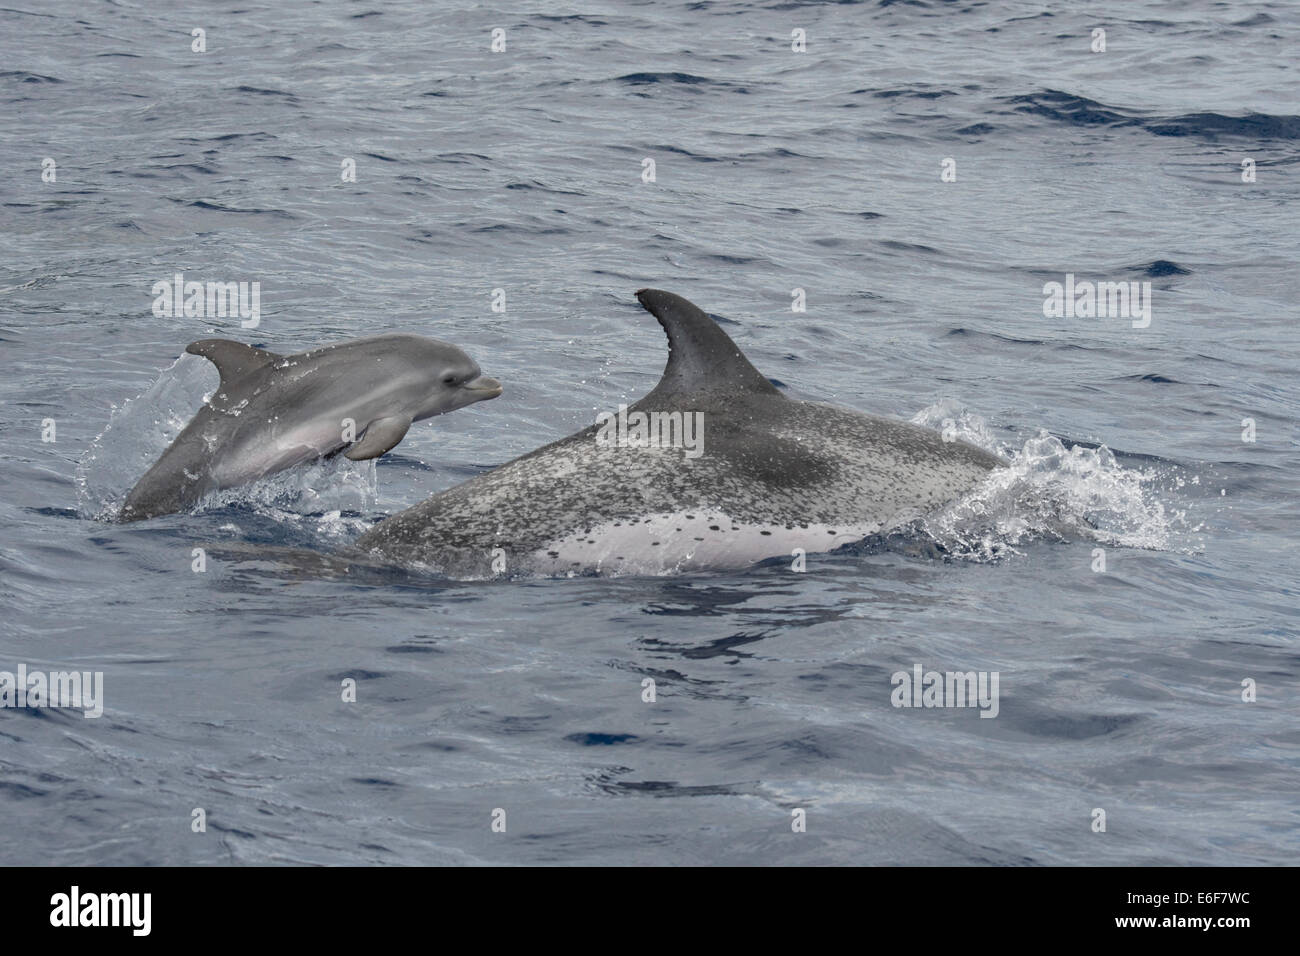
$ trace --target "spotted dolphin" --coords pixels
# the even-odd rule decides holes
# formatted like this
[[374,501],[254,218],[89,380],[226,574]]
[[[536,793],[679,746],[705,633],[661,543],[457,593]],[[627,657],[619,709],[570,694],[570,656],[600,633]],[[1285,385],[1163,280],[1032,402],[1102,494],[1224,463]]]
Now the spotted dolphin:
[[448,343],[409,334],[389,334],[343,342],[286,357],[230,340],[208,339],[191,343],[185,351],[209,358],[220,372],[220,384],[200,411],[127,495],[119,520],[134,521],[183,510],[213,491],[237,486],[304,462],[341,452],[353,461],[379,457],[402,441],[411,423],[501,395],[501,384],[482,375],[479,367],[464,351]]
[[670,354],[660,382],[645,398],[594,425],[448,489],[375,525],[358,540],[358,546],[389,562],[420,566],[457,577],[484,577],[502,573],[657,573],[743,567],[773,556],[821,552],[905,525],[962,495],[1003,462],[991,453],[917,425],[786,397],[750,363],[720,326],[690,301],[665,291],[642,289],[636,297],[666,331]]

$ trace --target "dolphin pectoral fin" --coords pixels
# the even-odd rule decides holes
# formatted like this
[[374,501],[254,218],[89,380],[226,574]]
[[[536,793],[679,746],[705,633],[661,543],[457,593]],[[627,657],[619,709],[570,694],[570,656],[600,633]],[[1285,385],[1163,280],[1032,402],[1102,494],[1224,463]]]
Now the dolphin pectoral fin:
[[219,339],[197,340],[186,347],[186,353],[200,355],[208,359],[217,367],[223,386],[227,386],[241,378],[268,365],[281,361],[283,357],[275,353],[255,348],[233,340]]
[[344,451],[346,457],[355,461],[367,460],[382,455],[394,447],[403,439],[412,423],[410,416],[397,416],[377,419],[368,425],[360,439]]

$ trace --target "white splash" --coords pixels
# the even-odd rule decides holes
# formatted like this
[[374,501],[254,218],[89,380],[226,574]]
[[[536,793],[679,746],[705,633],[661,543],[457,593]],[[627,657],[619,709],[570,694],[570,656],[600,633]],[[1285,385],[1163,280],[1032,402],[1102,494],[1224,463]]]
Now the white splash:
[[106,519],[115,516],[129,491],[183,429],[219,384],[219,376],[214,366],[199,356],[183,354],[141,395],[113,408],[109,422],[92,443],[78,463],[75,481],[78,495],[78,510],[84,517]]
[[947,430],[956,437],[1008,459],[1007,466],[995,470],[976,489],[920,522],[920,530],[953,556],[979,561],[1020,553],[1015,546],[1041,540],[1083,539],[1105,545],[1160,550],[1199,550],[1187,534],[1199,529],[1189,527],[1185,510],[1168,507],[1158,494],[1168,486],[1176,487],[1184,480],[1173,462],[1149,468],[1124,467],[1108,447],[1069,446],[1043,429],[1018,447],[996,440],[983,419],[949,400],[920,411],[911,421],[915,424]]

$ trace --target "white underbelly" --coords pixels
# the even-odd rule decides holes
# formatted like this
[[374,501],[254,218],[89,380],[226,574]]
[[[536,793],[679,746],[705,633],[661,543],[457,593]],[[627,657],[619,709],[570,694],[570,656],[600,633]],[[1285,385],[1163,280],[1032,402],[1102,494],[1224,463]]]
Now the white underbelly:
[[220,457],[212,469],[214,476],[222,487],[229,487],[247,482],[301,463],[314,460],[343,446],[342,430],[330,424],[299,425],[281,432],[270,431],[258,437],[257,441],[229,451]]
[[604,523],[555,541],[535,552],[529,559],[530,566],[541,573],[558,574],[581,572],[644,574],[672,573],[697,569],[742,568],[772,557],[788,557],[794,562],[796,548],[807,554],[830,551],[882,530],[880,523],[824,525],[788,528],[784,526],[739,523],[720,512],[694,512],[649,516],[636,522]]

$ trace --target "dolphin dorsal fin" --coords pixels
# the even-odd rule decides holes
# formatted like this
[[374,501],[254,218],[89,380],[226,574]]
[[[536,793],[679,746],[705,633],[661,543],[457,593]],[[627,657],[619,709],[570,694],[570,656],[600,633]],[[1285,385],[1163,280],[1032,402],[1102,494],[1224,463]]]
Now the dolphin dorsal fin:
[[270,351],[258,349],[233,340],[219,339],[198,340],[186,346],[186,352],[202,356],[208,359],[218,368],[222,385],[229,385],[246,376],[271,364],[281,361],[283,357]]
[[755,368],[718,324],[695,305],[681,296],[655,289],[641,289],[636,294],[642,306],[655,317],[666,332],[669,342],[669,358],[662,377],[653,393],[745,392],[780,395],[779,391]]

